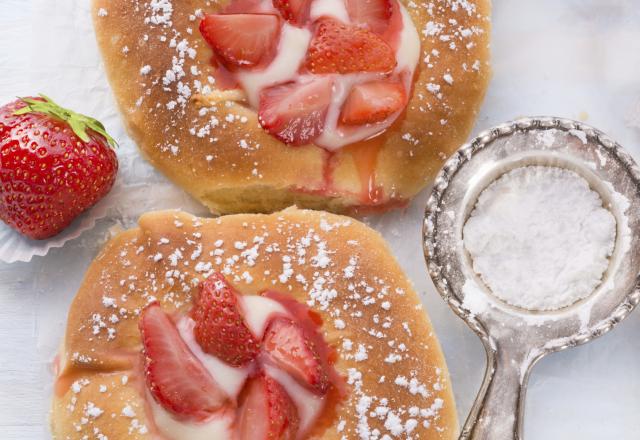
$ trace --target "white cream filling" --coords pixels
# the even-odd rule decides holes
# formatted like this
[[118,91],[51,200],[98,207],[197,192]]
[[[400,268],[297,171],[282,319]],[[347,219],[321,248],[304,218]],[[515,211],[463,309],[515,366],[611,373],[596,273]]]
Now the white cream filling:
[[278,302],[265,297],[254,295],[242,296],[240,299],[241,307],[245,313],[244,316],[245,322],[256,338],[261,339],[263,335],[269,320],[273,315],[278,314],[288,316],[290,315],[283,306]]
[[239,82],[245,90],[250,105],[255,108],[259,108],[259,99],[261,90],[268,87],[293,80],[297,75],[297,71],[305,58],[311,38],[311,32],[306,29],[302,29],[285,23],[282,28],[277,55],[271,63],[266,69],[259,71],[246,71],[238,73],[237,78]]
[[395,71],[397,72],[410,71],[412,77],[420,57],[420,40],[418,32],[406,8],[399,2],[399,7],[402,17],[402,30],[400,34],[398,49],[396,55],[397,65]]
[[365,139],[370,138],[386,128],[389,124],[384,124],[386,121],[376,124],[369,124],[361,126],[345,126],[339,127],[339,118],[343,105],[349,94],[353,85],[377,79],[382,79],[385,75],[372,73],[358,73],[354,74],[335,75],[331,103],[328,110],[323,132],[314,142],[315,144],[323,147],[329,150],[335,150],[345,145]]
[[162,434],[168,440],[231,440],[233,434],[232,427],[234,419],[234,412],[221,413],[202,423],[187,423],[177,420],[150,396],[148,396],[155,424]]

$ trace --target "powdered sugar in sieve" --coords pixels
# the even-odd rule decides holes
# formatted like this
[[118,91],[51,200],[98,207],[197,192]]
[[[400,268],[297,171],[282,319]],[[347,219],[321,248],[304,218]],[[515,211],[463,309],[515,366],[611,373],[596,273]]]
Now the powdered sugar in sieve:
[[513,169],[502,175],[481,192],[475,206],[463,229],[464,244],[472,259],[474,269],[495,296],[511,305],[531,310],[556,310],[570,305],[589,296],[601,282],[614,248],[616,233],[616,221],[611,212],[604,207],[600,195],[589,187],[589,183],[576,172],[558,167],[542,166],[528,166]]

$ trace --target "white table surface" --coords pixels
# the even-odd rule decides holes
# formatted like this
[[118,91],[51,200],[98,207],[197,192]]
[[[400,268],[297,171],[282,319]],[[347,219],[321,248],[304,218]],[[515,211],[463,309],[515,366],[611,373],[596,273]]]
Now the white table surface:
[[[122,143],[120,151],[121,171],[116,189],[119,204],[95,228],[63,247],[30,262],[0,265],[0,439],[48,439],[47,416],[52,378],[49,366],[63,332],[67,309],[85,270],[114,225],[130,225],[144,209],[181,208],[202,215],[206,211],[149,167],[138,155],[131,141],[126,137],[107,86],[92,35],[86,0],[0,0],[0,103],[7,102],[17,95],[45,92],[70,107],[99,117]],[[607,132],[640,160],[640,0],[495,0],[494,4],[492,45],[494,77],[474,133],[514,117],[545,114],[580,119]],[[640,314],[638,310],[612,332],[587,345],[549,356],[534,368],[527,398],[525,434],[527,440],[572,439],[638,439],[640,435]],[[463,421],[477,391],[484,369],[484,353],[475,335],[451,312],[436,293],[424,269],[420,244],[420,222],[426,194],[422,194],[404,211],[366,219],[387,237],[400,261],[422,295],[446,353],[460,413]]]

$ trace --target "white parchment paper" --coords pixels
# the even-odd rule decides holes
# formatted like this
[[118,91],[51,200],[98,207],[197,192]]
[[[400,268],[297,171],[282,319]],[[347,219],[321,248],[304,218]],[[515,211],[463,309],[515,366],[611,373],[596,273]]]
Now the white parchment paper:
[[[204,216],[207,211],[147,165],[126,135],[105,78],[92,33],[88,0],[0,0],[0,102],[7,102],[16,96],[43,92],[67,106],[100,119],[122,145],[118,152],[121,170],[114,196],[118,200],[94,227],[73,240],[28,263],[0,264],[0,438],[9,440],[48,439],[47,417],[52,379],[50,365],[63,333],[67,310],[88,265],[112,231],[132,225],[141,213],[150,209],[179,208]],[[525,115],[552,115],[581,119],[607,132],[640,159],[640,1],[634,0],[494,0],[493,57],[494,77],[474,133],[506,120]],[[640,423],[640,312],[635,312],[615,330],[593,343],[548,357],[533,369],[527,402],[525,435],[528,440],[569,439],[594,440],[606,439],[637,440]],[[452,313],[436,293],[425,270],[420,243],[420,223],[426,196],[424,192],[405,210],[365,219],[385,236],[428,308],[446,355],[462,422],[475,396],[485,367],[484,353],[474,334]]]

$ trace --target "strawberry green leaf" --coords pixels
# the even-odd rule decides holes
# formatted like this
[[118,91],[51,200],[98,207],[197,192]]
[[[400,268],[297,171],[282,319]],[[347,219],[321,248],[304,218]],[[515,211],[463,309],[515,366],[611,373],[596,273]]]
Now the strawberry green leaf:
[[117,142],[107,132],[103,124],[98,120],[62,107],[57,104],[50,98],[40,93],[42,100],[30,98],[18,98],[26,104],[26,106],[14,112],[14,115],[21,115],[29,113],[42,113],[61,120],[67,122],[75,134],[84,142],[88,142],[90,137],[87,131],[89,129],[106,139],[109,145],[113,148],[117,147]]

